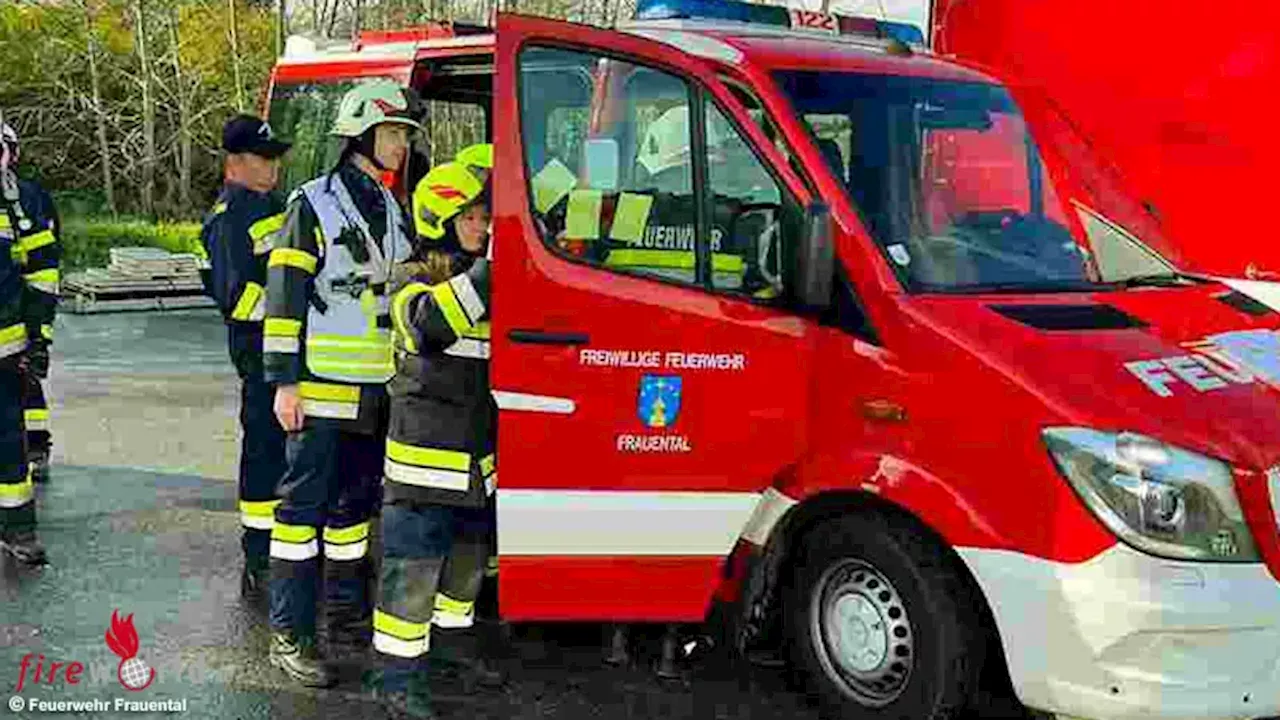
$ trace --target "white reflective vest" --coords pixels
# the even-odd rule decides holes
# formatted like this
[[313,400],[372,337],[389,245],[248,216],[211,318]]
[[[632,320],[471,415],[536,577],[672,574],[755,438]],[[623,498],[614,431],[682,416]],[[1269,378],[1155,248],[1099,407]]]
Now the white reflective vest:
[[[383,384],[391,378],[395,371],[387,288],[393,265],[408,258],[413,249],[404,233],[399,205],[389,191],[380,187],[386,210],[386,233],[380,248],[340,176],[334,174],[311,181],[301,188],[317,217],[323,238],[321,248],[323,264],[313,283],[319,302],[309,306],[306,327],[306,366],[318,378],[353,384]],[[364,241],[367,248],[367,262],[357,262],[347,247],[334,243],[345,231],[354,230]]]

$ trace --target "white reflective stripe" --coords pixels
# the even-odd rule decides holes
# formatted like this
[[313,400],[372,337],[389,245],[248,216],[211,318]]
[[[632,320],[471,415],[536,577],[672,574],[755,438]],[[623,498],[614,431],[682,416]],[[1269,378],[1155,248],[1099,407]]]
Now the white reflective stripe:
[[302,543],[292,543],[273,539],[270,544],[270,557],[290,561],[303,561],[317,558],[320,553],[319,542],[315,539]]
[[272,530],[274,521],[273,517],[267,516],[254,515],[246,512],[242,512],[242,525],[247,528],[261,530]]
[[25,430],[29,432],[34,431],[47,431],[49,428],[49,423],[47,419],[40,419],[36,420],[24,420],[24,424]]
[[359,418],[359,403],[352,403],[321,401],[304,398],[302,402],[304,414],[308,416],[336,419],[353,420]]
[[261,321],[265,318],[266,304],[266,300],[265,293],[259,295],[257,300],[247,319],[253,322]]
[[470,484],[470,473],[464,472],[452,471],[421,467],[400,463],[387,458],[384,465],[384,473],[388,481],[420,487],[466,492]]
[[429,650],[430,640],[429,635],[419,640],[406,641],[388,634],[374,631],[373,644],[376,651],[385,654],[403,658],[416,658],[426,654]]
[[300,343],[297,337],[272,336],[268,335],[263,338],[263,348],[264,352],[284,353],[291,354],[298,354],[300,347]]
[[497,486],[497,473],[495,472],[485,479],[486,496],[493,495]]
[[449,282],[460,303],[473,325],[480,321],[486,311],[484,303],[477,292],[468,275],[463,274],[451,278]]
[[27,283],[29,287],[47,294],[57,295],[59,291],[59,283],[56,281],[51,282],[39,280],[29,280]]
[[726,556],[732,551],[762,496],[755,492],[602,491],[498,489],[496,494],[500,555],[631,555]]
[[762,495],[752,515],[742,533],[742,538],[758,546],[764,546],[777,522],[793,507],[797,504],[796,500],[770,487]]
[[456,614],[435,612],[433,615],[432,622],[436,627],[447,629],[457,629],[474,627],[474,614],[462,616]]
[[7,343],[0,345],[0,357],[7,357],[21,352],[26,349],[28,342],[25,338],[24,339]]
[[490,342],[488,341],[465,338],[460,338],[454,343],[444,349],[444,353],[451,356],[475,359],[487,360],[490,359]]
[[326,559],[341,561],[348,561],[361,559],[367,555],[368,549],[368,540],[362,540],[354,543],[341,544],[325,543],[324,551]]
[[504,410],[539,412],[562,414],[572,414],[576,408],[576,403],[573,399],[516,392],[493,390],[492,394],[498,407]]

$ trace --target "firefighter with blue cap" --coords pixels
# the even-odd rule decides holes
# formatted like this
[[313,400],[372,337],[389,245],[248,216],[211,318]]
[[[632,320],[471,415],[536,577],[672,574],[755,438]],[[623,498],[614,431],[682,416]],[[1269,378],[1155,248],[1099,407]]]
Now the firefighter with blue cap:
[[206,290],[219,306],[227,326],[229,355],[241,381],[240,421],[242,430],[238,492],[244,559],[240,590],[246,599],[256,601],[265,597],[276,487],[284,471],[285,434],[273,413],[273,390],[264,377],[262,348],[267,259],[284,221],[282,200],[273,192],[278,180],[280,159],[291,146],[275,137],[269,124],[251,115],[238,115],[228,120],[223,130],[224,185],[203,226],[200,238],[210,267],[203,275]]

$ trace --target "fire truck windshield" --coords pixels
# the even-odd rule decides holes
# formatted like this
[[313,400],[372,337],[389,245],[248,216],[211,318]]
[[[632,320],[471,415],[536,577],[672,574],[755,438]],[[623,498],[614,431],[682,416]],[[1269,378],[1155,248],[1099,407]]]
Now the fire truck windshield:
[[[923,292],[1025,291],[1048,292],[1099,289],[1101,279],[1089,254],[1068,229],[1067,213],[1017,107],[1006,90],[994,85],[923,78],[820,71],[780,71],[774,77],[814,137],[832,173],[842,182],[853,204],[909,291]],[[1157,273],[1169,267],[1143,268],[1142,274]]]

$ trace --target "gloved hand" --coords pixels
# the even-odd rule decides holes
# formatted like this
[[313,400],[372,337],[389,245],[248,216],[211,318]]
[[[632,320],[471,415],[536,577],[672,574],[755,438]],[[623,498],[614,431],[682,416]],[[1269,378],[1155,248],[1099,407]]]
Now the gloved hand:
[[32,340],[24,353],[23,362],[24,370],[41,379],[47,378],[49,369],[49,342],[42,340]]

